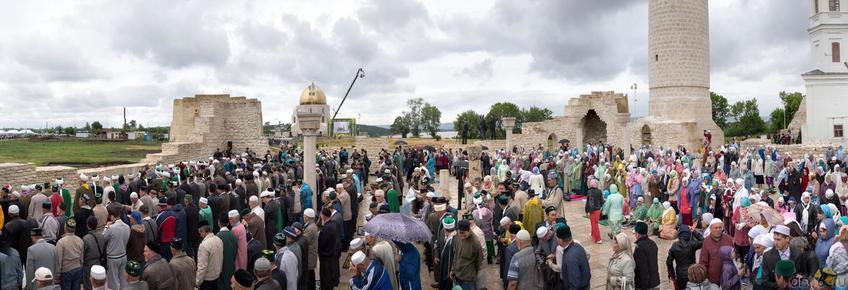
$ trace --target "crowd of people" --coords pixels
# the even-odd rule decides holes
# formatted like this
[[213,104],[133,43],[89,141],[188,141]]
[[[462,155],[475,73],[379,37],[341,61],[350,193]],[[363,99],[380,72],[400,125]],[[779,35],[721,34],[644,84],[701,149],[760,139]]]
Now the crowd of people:
[[[757,289],[840,289],[848,275],[848,175],[842,167],[847,158],[841,147],[828,149],[820,159],[810,155],[795,158],[772,147],[745,148],[733,143],[712,150],[707,142],[694,153],[684,148],[643,147],[626,150],[603,144],[559,147],[486,151],[479,156],[483,171],[478,177],[468,175],[468,151],[416,146],[379,151],[374,173],[366,150],[320,150],[316,156],[316,189],[303,182],[303,162],[314,162],[290,145],[282,145],[278,153],[217,152],[207,160],[152,165],[127,176],[78,176],[78,184],[67,184],[61,179],[14,189],[10,184],[0,189],[0,241],[0,289],[333,289],[339,286],[343,271],[350,271],[350,289],[422,289],[422,275],[430,275],[434,289],[487,289],[495,278],[503,289],[590,289],[590,255],[572,234],[571,227],[564,216],[568,203],[576,202],[585,210],[591,230],[585,237],[598,244],[610,241],[613,253],[606,265],[607,289],[657,289],[660,285],[657,239],[674,240],[666,259],[667,275],[675,289],[738,289],[745,284]],[[362,230],[362,225],[382,214],[400,214],[418,221],[430,229],[431,240],[416,242],[398,241]],[[462,186],[455,198],[435,185],[439,169],[449,169]],[[488,267],[497,267],[498,277],[489,277]],[[601,223],[609,224],[607,235],[601,235]]]

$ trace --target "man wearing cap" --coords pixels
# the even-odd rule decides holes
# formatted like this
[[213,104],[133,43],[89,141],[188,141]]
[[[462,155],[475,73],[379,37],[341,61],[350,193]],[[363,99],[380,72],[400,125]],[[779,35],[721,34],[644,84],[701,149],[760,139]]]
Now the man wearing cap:
[[[20,253],[26,253],[28,247],[33,244],[31,239],[30,239],[28,234],[33,227],[33,224],[20,218],[20,209],[18,205],[13,204],[8,207],[8,215],[6,219],[6,223],[3,227],[3,235],[6,235],[9,245]],[[22,254],[21,260],[26,260],[28,254]]]
[[[107,275],[106,274],[106,269],[102,266],[96,265],[91,268],[90,274],[90,283],[93,290],[109,290],[106,286]],[[124,289],[122,286],[120,289]]]
[[353,211],[350,194],[345,190],[343,184],[336,184],[336,191],[342,210],[341,209],[344,224],[343,225],[343,230],[344,234],[342,243],[347,244],[351,240],[354,232],[355,226],[355,220],[353,220]]
[[240,269],[234,273],[231,279],[226,282],[226,289],[241,290],[252,290],[253,288],[254,279],[252,274],[243,269]]
[[[800,254],[800,250],[790,247],[789,243],[791,239],[789,228],[783,225],[776,225],[772,231],[774,243],[774,247],[764,253],[761,266],[762,271],[762,275],[757,279],[756,284],[766,289],[779,289],[778,284],[775,278],[776,269],[780,261],[788,260],[793,263]],[[792,272],[789,276],[794,275],[794,266]]]
[[197,271],[194,283],[195,287],[202,290],[213,289],[217,289],[218,284],[216,280],[220,277],[223,260],[223,243],[219,237],[213,234],[209,225],[202,222],[198,231],[203,240],[198,248],[197,261]]
[[237,210],[230,210],[227,215],[229,219],[230,230],[233,235],[235,235],[237,242],[236,269],[247,269],[247,245],[246,230],[244,226],[241,222],[241,217]]
[[444,242],[435,246],[434,251],[437,255],[435,262],[439,271],[435,271],[434,275],[438,284],[430,286],[444,290],[452,288],[452,274],[453,260],[455,256],[454,243],[454,238],[456,231],[456,221],[454,217],[450,215],[446,215],[441,221],[442,230],[439,234],[441,235]]
[[660,284],[660,278],[658,268],[658,250],[655,242],[651,240],[648,234],[648,225],[644,222],[639,221],[634,228],[634,235],[636,240],[633,254],[633,258],[636,262],[636,267],[634,280],[634,284],[637,289],[656,289]]
[[148,243],[145,247],[144,251],[145,265],[141,279],[147,282],[150,290],[159,289],[177,289],[177,282],[174,273],[166,260],[159,255],[160,248],[158,243]]
[[142,273],[143,269],[142,264],[137,261],[133,260],[129,260],[125,268],[125,279],[127,280],[127,284],[124,290],[145,290],[149,289],[147,282],[140,280]]
[[[36,186],[36,191],[34,194],[30,194],[27,213],[28,213],[27,219],[37,220],[42,217],[44,212],[49,212],[52,208],[44,209],[42,206],[45,201],[49,202],[48,197],[40,184]],[[44,183],[47,184],[49,187],[49,183]],[[49,191],[46,192],[49,193]]]
[[[274,278],[273,280],[271,276],[273,269],[273,264],[269,260],[264,257],[261,257],[254,262],[254,273],[256,277],[256,282],[253,287],[258,290],[269,290],[282,289],[282,285],[278,284],[278,283]],[[311,290],[314,289],[314,285],[313,288],[306,288]]]
[[197,270],[194,260],[183,251],[182,248],[184,244],[180,238],[175,238],[171,244],[172,260],[168,263],[175,277],[174,289],[181,290],[193,290],[195,285]]
[[350,269],[353,274],[352,278],[350,280],[351,290],[384,290],[399,289],[393,287],[389,278],[390,274],[386,272],[383,266],[374,258],[369,258],[363,251],[358,251],[351,256],[351,265]]
[[315,219],[315,213],[313,209],[309,208],[304,210],[303,217],[304,225],[302,233],[302,238],[306,240],[307,244],[307,261],[306,284],[314,288],[315,282],[315,269],[318,259],[318,228],[314,221]]
[[[569,226],[564,224],[558,224],[556,230],[556,234],[559,246],[563,247],[563,252],[561,262],[561,268],[560,272],[563,283],[564,289],[589,289],[591,277],[591,272],[589,268],[588,256],[583,247],[578,243],[573,240],[571,230]],[[553,256],[548,256],[548,260],[552,260]]]
[[35,270],[35,275],[33,281],[34,285],[34,289],[39,290],[57,290],[61,289],[59,285],[53,285],[54,278],[52,274],[51,270],[45,267],[41,267]]
[[516,234],[518,247],[519,251],[514,255],[509,263],[507,276],[508,282],[507,290],[526,289],[542,289],[535,283],[543,277],[537,277],[535,269],[536,261],[531,241],[531,236],[527,230],[521,230]]
[[170,259],[170,243],[176,235],[177,220],[176,211],[170,210],[171,200],[170,202],[166,196],[159,199],[159,204],[160,212],[156,219],[159,242],[159,247],[164,251],[168,251],[162,253],[161,256],[167,260]]
[[64,201],[63,201],[69,211],[73,211],[75,215],[77,209],[79,209],[83,203],[81,201],[83,195],[93,196],[92,186],[88,183],[89,181],[89,176],[81,173],[79,177],[79,186],[76,190],[72,200],[69,191],[67,197],[63,190],[62,194]]
[[73,233],[77,223],[73,220],[68,220],[64,226],[65,230],[63,235],[56,244],[56,254],[59,265],[58,273],[60,273],[59,277],[60,283],[63,289],[79,289],[82,282],[83,275],[82,271],[83,257],[83,243],[82,239]]
[[297,257],[290,247],[293,241],[289,236],[293,234],[288,226],[284,231],[284,233],[278,233],[275,237],[274,246],[276,250],[276,253],[277,268],[285,274],[287,283],[286,289],[293,290],[297,289],[297,284],[300,266],[299,266]]
[[221,289],[230,289],[230,278],[233,276],[236,269],[235,262],[238,249],[238,241],[235,235],[229,230],[229,220],[228,213],[224,213],[218,218],[219,231],[217,235],[222,240],[222,245],[223,261],[227,261],[222,264],[218,288]]
[[84,248],[83,253],[83,283],[84,289],[91,289],[90,278],[90,271],[92,266],[97,265],[103,265],[106,258],[105,253],[106,241],[102,233],[95,231],[97,224],[97,219],[90,215],[85,225],[76,225],[79,226],[84,226],[88,227],[89,231],[82,239]]
[[[711,283],[718,285],[721,283],[722,265],[722,260],[719,252],[721,247],[726,246],[733,246],[732,238],[723,232],[724,230],[724,224],[720,219],[714,218],[709,222],[709,228],[710,232],[708,237],[704,237],[701,250],[699,256],[698,262],[707,268],[708,278]],[[637,269],[639,265],[637,257],[633,257],[637,262]]]
[[51,210],[52,205],[49,200],[45,199],[41,205],[41,215],[36,219],[38,226],[42,231],[44,237],[48,242],[55,243],[56,240],[59,233],[59,224],[58,220]]
[[123,288],[126,284],[122,271],[125,269],[127,259],[126,254],[127,245],[130,235],[130,227],[122,221],[120,217],[120,212],[113,210],[109,212],[110,217],[104,235],[106,242],[106,250],[109,286],[118,289]]
[[[50,269],[51,273],[59,270],[59,261],[56,254],[56,247],[42,238],[41,230],[37,228],[32,228],[29,234],[24,236],[26,237],[31,236],[31,241],[32,245],[27,248],[25,253],[27,258],[21,260],[25,261],[26,277],[34,277],[34,270],[38,268],[43,267]],[[27,289],[33,289],[33,282],[30,280],[27,281]],[[4,231],[3,236],[8,235]]]

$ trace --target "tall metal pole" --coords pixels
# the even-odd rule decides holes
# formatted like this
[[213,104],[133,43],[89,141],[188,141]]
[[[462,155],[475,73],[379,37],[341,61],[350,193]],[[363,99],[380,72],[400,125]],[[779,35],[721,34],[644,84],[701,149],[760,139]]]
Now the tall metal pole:
[[358,78],[364,78],[364,70],[360,67],[356,72],[354,77],[348,89],[341,102],[335,111],[333,116],[331,120],[335,119],[341,107],[346,99],[352,88]]

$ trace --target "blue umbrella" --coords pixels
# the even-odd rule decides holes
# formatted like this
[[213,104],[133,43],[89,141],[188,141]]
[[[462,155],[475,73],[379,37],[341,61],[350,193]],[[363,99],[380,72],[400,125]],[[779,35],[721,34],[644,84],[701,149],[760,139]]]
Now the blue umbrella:
[[388,240],[403,242],[408,242],[419,241],[423,242],[430,241],[431,235],[429,228],[422,222],[416,219],[397,213],[380,214],[371,219],[365,226],[364,230],[372,235]]

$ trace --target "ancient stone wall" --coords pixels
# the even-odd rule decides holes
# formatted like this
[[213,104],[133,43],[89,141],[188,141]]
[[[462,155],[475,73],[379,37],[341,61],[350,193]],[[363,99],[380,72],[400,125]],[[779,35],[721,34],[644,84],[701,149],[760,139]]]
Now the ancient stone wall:
[[170,163],[198,158],[204,158],[213,154],[216,149],[225,150],[228,142],[232,142],[234,152],[241,152],[248,148],[259,153],[265,152],[268,148],[266,139],[262,132],[262,117],[261,102],[255,99],[248,99],[244,97],[233,97],[225,95],[200,95],[174,100],[170,142],[162,145],[162,153],[148,155],[147,162],[152,163],[159,162]]

